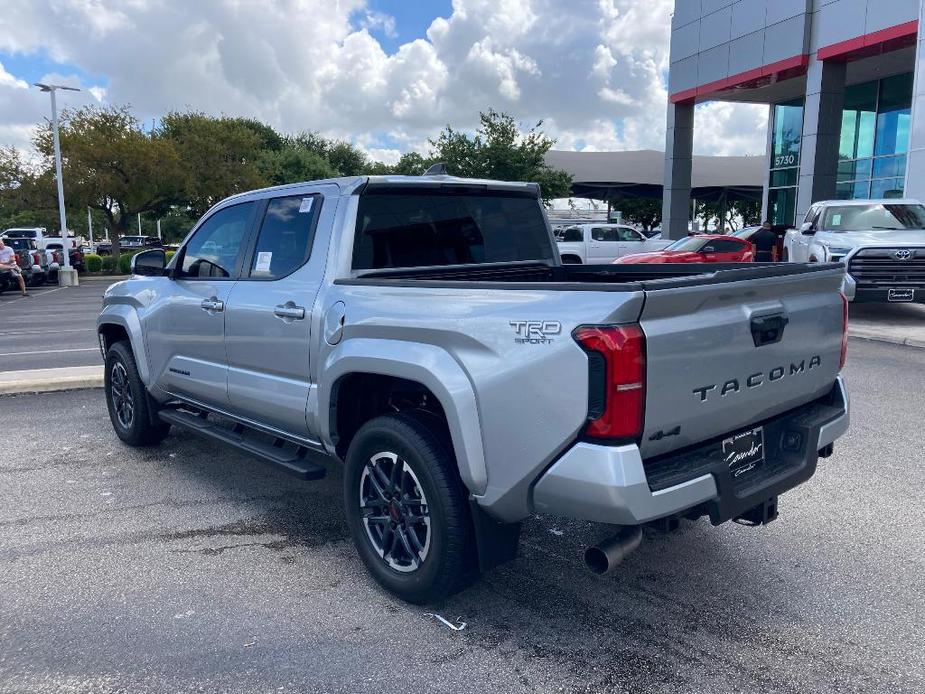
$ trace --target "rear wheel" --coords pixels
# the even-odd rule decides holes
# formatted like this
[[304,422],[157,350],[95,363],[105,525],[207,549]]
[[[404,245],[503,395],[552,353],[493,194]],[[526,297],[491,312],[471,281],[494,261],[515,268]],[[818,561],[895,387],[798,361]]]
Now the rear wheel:
[[112,344],[107,351],[104,376],[104,384],[109,415],[116,434],[125,443],[134,447],[155,445],[163,440],[169,432],[170,424],[156,420],[152,423],[152,404],[141,379],[130,347],[127,342],[122,341]]
[[366,567],[380,585],[404,600],[418,604],[442,599],[464,588],[477,576],[472,525],[466,491],[458,475],[455,461],[447,441],[425,417],[404,413],[379,417],[365,424],[354,437],[347,454],[344,489],[347,518],[353,540]]

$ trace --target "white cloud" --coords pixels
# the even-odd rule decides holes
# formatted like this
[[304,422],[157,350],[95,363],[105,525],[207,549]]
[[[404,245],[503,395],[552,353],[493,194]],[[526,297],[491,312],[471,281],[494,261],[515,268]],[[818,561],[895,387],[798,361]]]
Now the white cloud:
[[[207,112],[257,117],[284,131],[313,130],[354,140],[371,152],[427,151],[426,141],[449,123],[462,130],[476,126],[479,111],[492,107],[510,112],[528,126],[545,118],[544,128],[564,146],[597,149],[663,148],[671,0],[454,0],[451,17],[434,19],[425,36],[387,54],[370,30],[394,37],[394,18],[370,10],[363,0],[300,0],[201,2],[182,0],[133,0],[117,4],[100,0],[5,0],[0,36],[0,52],[44,52],[61,63],[107,79],[105,84],[80,84],[87,91],[67,103],[130,103],[140,119],[147,120],[171,109],[197,108]],[[764,149],[763,117],[754,107],[717,104],[698,109],[697,150],[720,153],[761,153]],[[19,78],[0,68],[0,142],[23,144],[21,133],[47,114],[47,102]]]

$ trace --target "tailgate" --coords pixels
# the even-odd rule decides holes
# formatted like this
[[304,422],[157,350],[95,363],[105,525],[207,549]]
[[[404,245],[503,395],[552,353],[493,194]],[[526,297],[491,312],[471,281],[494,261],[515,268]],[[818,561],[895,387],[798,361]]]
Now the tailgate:
[[[656,289],[656,283],[649,283],[640,322],[646,337],[647,372],[645,426],[640,448],[645,459],[745,428],[829,393],[839,370],[843,314],[840,292],[843,268],[820,269],[800,274],[753,276],[747,280]],[[752,329],[773,328],[779,317],[786,321],[779,342],[768,342],[768,333],[754,337]]]

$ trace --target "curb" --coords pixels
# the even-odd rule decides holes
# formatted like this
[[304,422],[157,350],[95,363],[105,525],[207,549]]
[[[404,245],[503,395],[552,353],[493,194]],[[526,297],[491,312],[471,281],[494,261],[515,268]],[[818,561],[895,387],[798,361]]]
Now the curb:
[[98,366],[38,369],[0,372],[0,395],[49,392],[67,390],[94,388],[101,388],[103,384],[103,365]]
[[917,349],[925,349],[925,339],[920,339],[913,337],[902,337],[883,334],[873,329],[865,330],[849,329],[849,338],[855,338],[867,341],[884,343],[909,347]]

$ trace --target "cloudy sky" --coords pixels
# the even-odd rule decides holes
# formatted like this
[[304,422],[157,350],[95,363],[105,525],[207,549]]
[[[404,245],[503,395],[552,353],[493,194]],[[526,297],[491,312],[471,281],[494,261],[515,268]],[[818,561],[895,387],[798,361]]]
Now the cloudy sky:
[[[403,151],[426,148],[426,140],[449,122],[461,130],[473,127],[480,109],[491,107],[511,113],[525,124],[542,118],[561,149],[663,149],[671,0],[152,0],[4,0],[0,20],[0,144],[27,146],[33,125],[48,114],[48,97],[28,85],[41,80],[79,86],[86,91],[59,97],[69,105],[93,101],[131,105],[139,118],[147,121],[171,109],[193,108],[211,113],[254,116],[285,132],[315,130],[352,140],[379,160],[392,161]],[[764,152],[767,108],[716,103],[698,108],[695,148],[703,154],[754,154]]]

